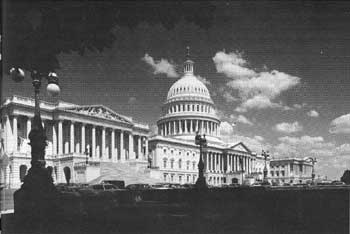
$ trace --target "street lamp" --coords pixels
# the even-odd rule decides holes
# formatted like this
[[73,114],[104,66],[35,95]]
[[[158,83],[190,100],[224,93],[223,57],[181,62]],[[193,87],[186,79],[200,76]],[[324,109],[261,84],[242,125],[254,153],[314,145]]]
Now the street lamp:
[[243,158],[241,157],[239,157],[239,162],[241,170],[241,174],[242,180],[241,178],[241,183],[243,186],[244,175],[244,171],[245,173],[243,166]]
[[267,176],[268,172],[267,165],[266,161],[267,163],[267,157],[268,159],[269,155],[268,153],[270,152],[262,150],[262,155],[264,158],[264,164],[265,162],[263,173],[263,177],[264,175],[263,180],[265,182],[267,182]]
[[[47,144],[46,141],[47,140],[42,123],[40,112],[40,97],[39,97],[41,85],[42,78],[45,77],[48,81],[47,91],[49,95],[53,96],[57,96],[60,91],[58,84],[58,77],[56,73],[51,72],[46,75],[41,73],[34,69],[31,73],[32,83],[34,90],[35,107],[34,111],[33,126],[30,132],[28,137],[30,141],[29,146],[30,144],[32,149],[31,154],[31,164],[33,169],[45,168],[45,148]],[[25,75],[24,71],[19,68],[12,68],[10,71],[11,78],[16,82],[20,82],[24,79]]]
[[312,184],[314,184],[315,175],[314,166],[314,165],[317,161],[315,156],[314,158],[310,158],[310,160],[312,164],[312,175],[311,173],[312,179]]
[[[38,227],[40,228],[43,223],[45,223],[48,218],[50,213],[57,207],[57,191],[53,183],[53,179],[47,168],[45,168],[45,148],[47,144],[46,139],[47,141],[40,114],[40,103],[39,96],[42,78],[46,78],[48,82],[47,90],[50,96],[57,96],[60,90],[58,83],[58,76],[54,73],[43,74],[35,70],[31,71],[32,84],[34,88],[35,106],[33,122],[32,128],[28,137],[30,141],[29,144],[31,147],[31,167],[25,177],[21,188],[14,193],[14,210],[15,215],[19,215],[26,219],[29,217],[33,220],[33,228]],[[10,69],[10,75],[15,82],[21,82],[24,78],[24,73],[22,69],[16,68]]]
[[197,131],[195,138],[195,144],[198,145],[199,145],[200,149],[199,161],[198,166],[199,173],[198,174],[198,178],[196,182],[196,188],[200,189],[204,189],[207,188],[206,179],[205,181],[204,172],[204,166],[203,157],[204,151],[207,146],[207,141],[205,137],[205,133],[202,137]]

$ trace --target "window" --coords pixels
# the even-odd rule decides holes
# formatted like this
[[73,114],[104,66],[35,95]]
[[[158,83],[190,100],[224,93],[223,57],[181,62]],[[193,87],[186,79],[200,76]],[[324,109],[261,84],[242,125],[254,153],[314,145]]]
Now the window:
[[174,174],[171,174],[171,182],[175,181],[174,180]]
[[164,154],[166,154],[166,149],[163,150]]
[[285,177],[283,176],[285,176],[285,171],[281,171],[281,176]]
[[182,183],[182,176],[180,174],[179,179],[179,183]]
[[299,172],[302,172],[303,170],[303,165],[301,164],[299,164]]
[[182,161],[183,160],[179,159],[178,164],[179,169],[183,168],[182,167]]
[[167,178],[167,174],[163,174],[163,178],[164,182],[168,181],[166,180]]
[[195,169],[195,164],[197,163],[193,162],[192,165],[194,171]]
[[170,164],[171,162],[171,169],[173,169],[174,165],[174,159],[171,159]]
[[190,179],[190,175],[187,175],[187,181],[186,179],[187,183],[189,183]]
[[186,169],[189,170],[190,165],[190,161],[187,161],[186,165]]
[[273,178],[274,174],[274,171],[271,171],[271,175]]
[[292,173],[293,169],[293,164],[291,162],[290,166],[290,170]]
[[167,159],[165,157],[163,160],[163,168],[166,168],[167,166]]
[[279,171],[276,171],[276,175],[278,178],[279,174]]

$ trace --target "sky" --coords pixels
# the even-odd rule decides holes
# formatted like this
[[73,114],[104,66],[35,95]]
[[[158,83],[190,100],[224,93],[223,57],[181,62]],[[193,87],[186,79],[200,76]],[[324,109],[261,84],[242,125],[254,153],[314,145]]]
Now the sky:
[[[242,141],[250,148],[258,153],[263,149],[269,150],[271,157],[317,157],[316,175],[324,175],[332,179],[339,179],[345,169],[350,169],[350,2],[295,2],[279,3],[278,1],[248,2],[221,1],[215,3],[214,17],[209,27],[204,28],[184,20],[177,22],[174,28],[168,29],[157,23],[151,24],[144,22],[132,29],[116,25],[113,29],[116,39],[112,47],[101,52],[88,52],[83,56],[74,53],[58,55],[61,69],[56,71],[60,78],[61,95],[60,100],[80,104],[102,104],[111,108],[118,113],[132,117],[138,121],[146,123],[153,129],[161,113],[161,107],[172,84],[181,77],[183,63],[185,58],[186,46],[190,46],[191,57],[195,64],[195,74],[207,85],[221,121],[221,133],[224,140],[228,142]],[[15,83],[4,75],[2,90],[3,98],[14,94],[31,97],[30,78],[21,83]],[[44,93],[44,99],[51,100]]]

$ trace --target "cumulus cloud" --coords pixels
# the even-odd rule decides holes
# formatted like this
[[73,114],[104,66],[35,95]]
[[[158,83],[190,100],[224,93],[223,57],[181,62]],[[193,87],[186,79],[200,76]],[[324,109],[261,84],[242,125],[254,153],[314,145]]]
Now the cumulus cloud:
[[235,131],[232,124],[226,121],[222,121],[220,127],[220,134],[223,141],[227,143],[233,143],[242,142],[251,150],[255,152],[261,152],[262,149],[270,149],[271,145],[266,142],[265,141],[263,137],[257,135],[253,137],[244,136],[239,133]]
[[143,58],[140,59],[148,64],[154,69],[153,73],[156,74],[164,74],[168,77],[171,78],[175,78],[179,77],[179,74],[176,72],[175,65],[171,63],[166,59],[161,58],[161,59],[157,61],[152,58],[154,57],[152,57],[146,53]]
[[331,133],[337,134],[340,133],[349,134],[350,132],[350,113],[341,116],[335,119],[331,122],[331,125],[329,131]]
[[309,110],[311,111],[307,112],[307,115],[311,117],[319,117],[319,113],[315,110]]
[[213,59],[217,72],[225,74],[227,77],[232,79],[226,85],[233,90],[238,90],[242,102],[241,106],[237,108],[237,111],[244,112],[250,109],[256,109],[273,108],[284,107],[279,103],[273,102],[281,93],[299,84],[300,82],[300,78],[275,70],[258,72],[248,67],[248,63],[242,56],[242,54],[236,52],[226,53],[221,51],[216,53]]
[[234,121],[234,122],[238,122],[243,124],[252,125],[250,126],[254,125],[254,123],[248,119],[248,118],[243,115],[237,115],[239,116],[231,114],[230,117],[230,119]]
[[302,125],[298,124],[300,123],[296,121],[292,123],[283,122],[275,125],[275,129],[280,132],[287,133],[293,133],[297,132],[302,131],[303,128]]
[[338,145],[333,142],[328,142],[321,136],[311,136],[306,135],[299,137],[294,137],[286,136],[278,138],[279,143],[273,147],[273,153],[275,157],[317,157],[316,170],[316,174],[327,175],[335,179],[339,179],[339,178],[343,172],[343,170],[350,167],[350,144],[346,144]]
[[203,84],[207,85],[211,85],[210,81],[207,79],[199,75],[196,76],[198,80],[200,80]]

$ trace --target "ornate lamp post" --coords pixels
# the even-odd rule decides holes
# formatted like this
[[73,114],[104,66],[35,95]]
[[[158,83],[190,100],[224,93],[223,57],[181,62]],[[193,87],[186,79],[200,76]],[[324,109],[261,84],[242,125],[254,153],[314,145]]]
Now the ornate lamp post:
[[204,167],[203,156],[205,149],[207,146],[207,141],[205,137],[205,133],[202,137],[197,131],[195,138],[195,144],[200,146],[200,154],[198,166],[199,173],[198,174],[198,178],[196,182],[196,188],[201,189],[207,188],[206,179],[205,181],[204,172]]
[[315,156],[314,158],[310,158],[310,160],[312,164],[312,172],[311,176],[312,178],[312,184],[314,184],[315,175],[314,166],[314,165],[317,161]]
[[239,162],[241,170],[241,183],[243,186],[244,175],[244,171],[245,173],[243,166],[243,158],[241,157],[239,157]]
[[[45,78],[48,80],[47,92],[52,96],[57,96],[60,91],[58,84],[58,78],[55,72],[46,74],[41,73],[36,70],[31,71],[32,84],[34,88],[35,106],[33,125],[28,137],[30,141],[29,145],[31,146],[31,166],[21,188],[15,192],[14,197],[15,214],[20,214],[26,216],[31,216],[40,215],[41,219],[47,215],[47,209],[52,206],[55,194],[55,189],[52,178],[45,166],[45,148],[47,144],[46,141],[47,140],[40,115],[40,102],[39,97],[42,79]],[[23,80],[25,76],[23,70],[19,68],[13,68],[9,71],[11,76],[14,81],[19,82]]]
[[267,159],[269,156],[268,151],[266,151],[262,150],[262,155],[264,158],[264,164],[265,162],[263,173],[263,181],[266,182],[267,182],[267,173],[268,175],[267,162],[266,164]]

